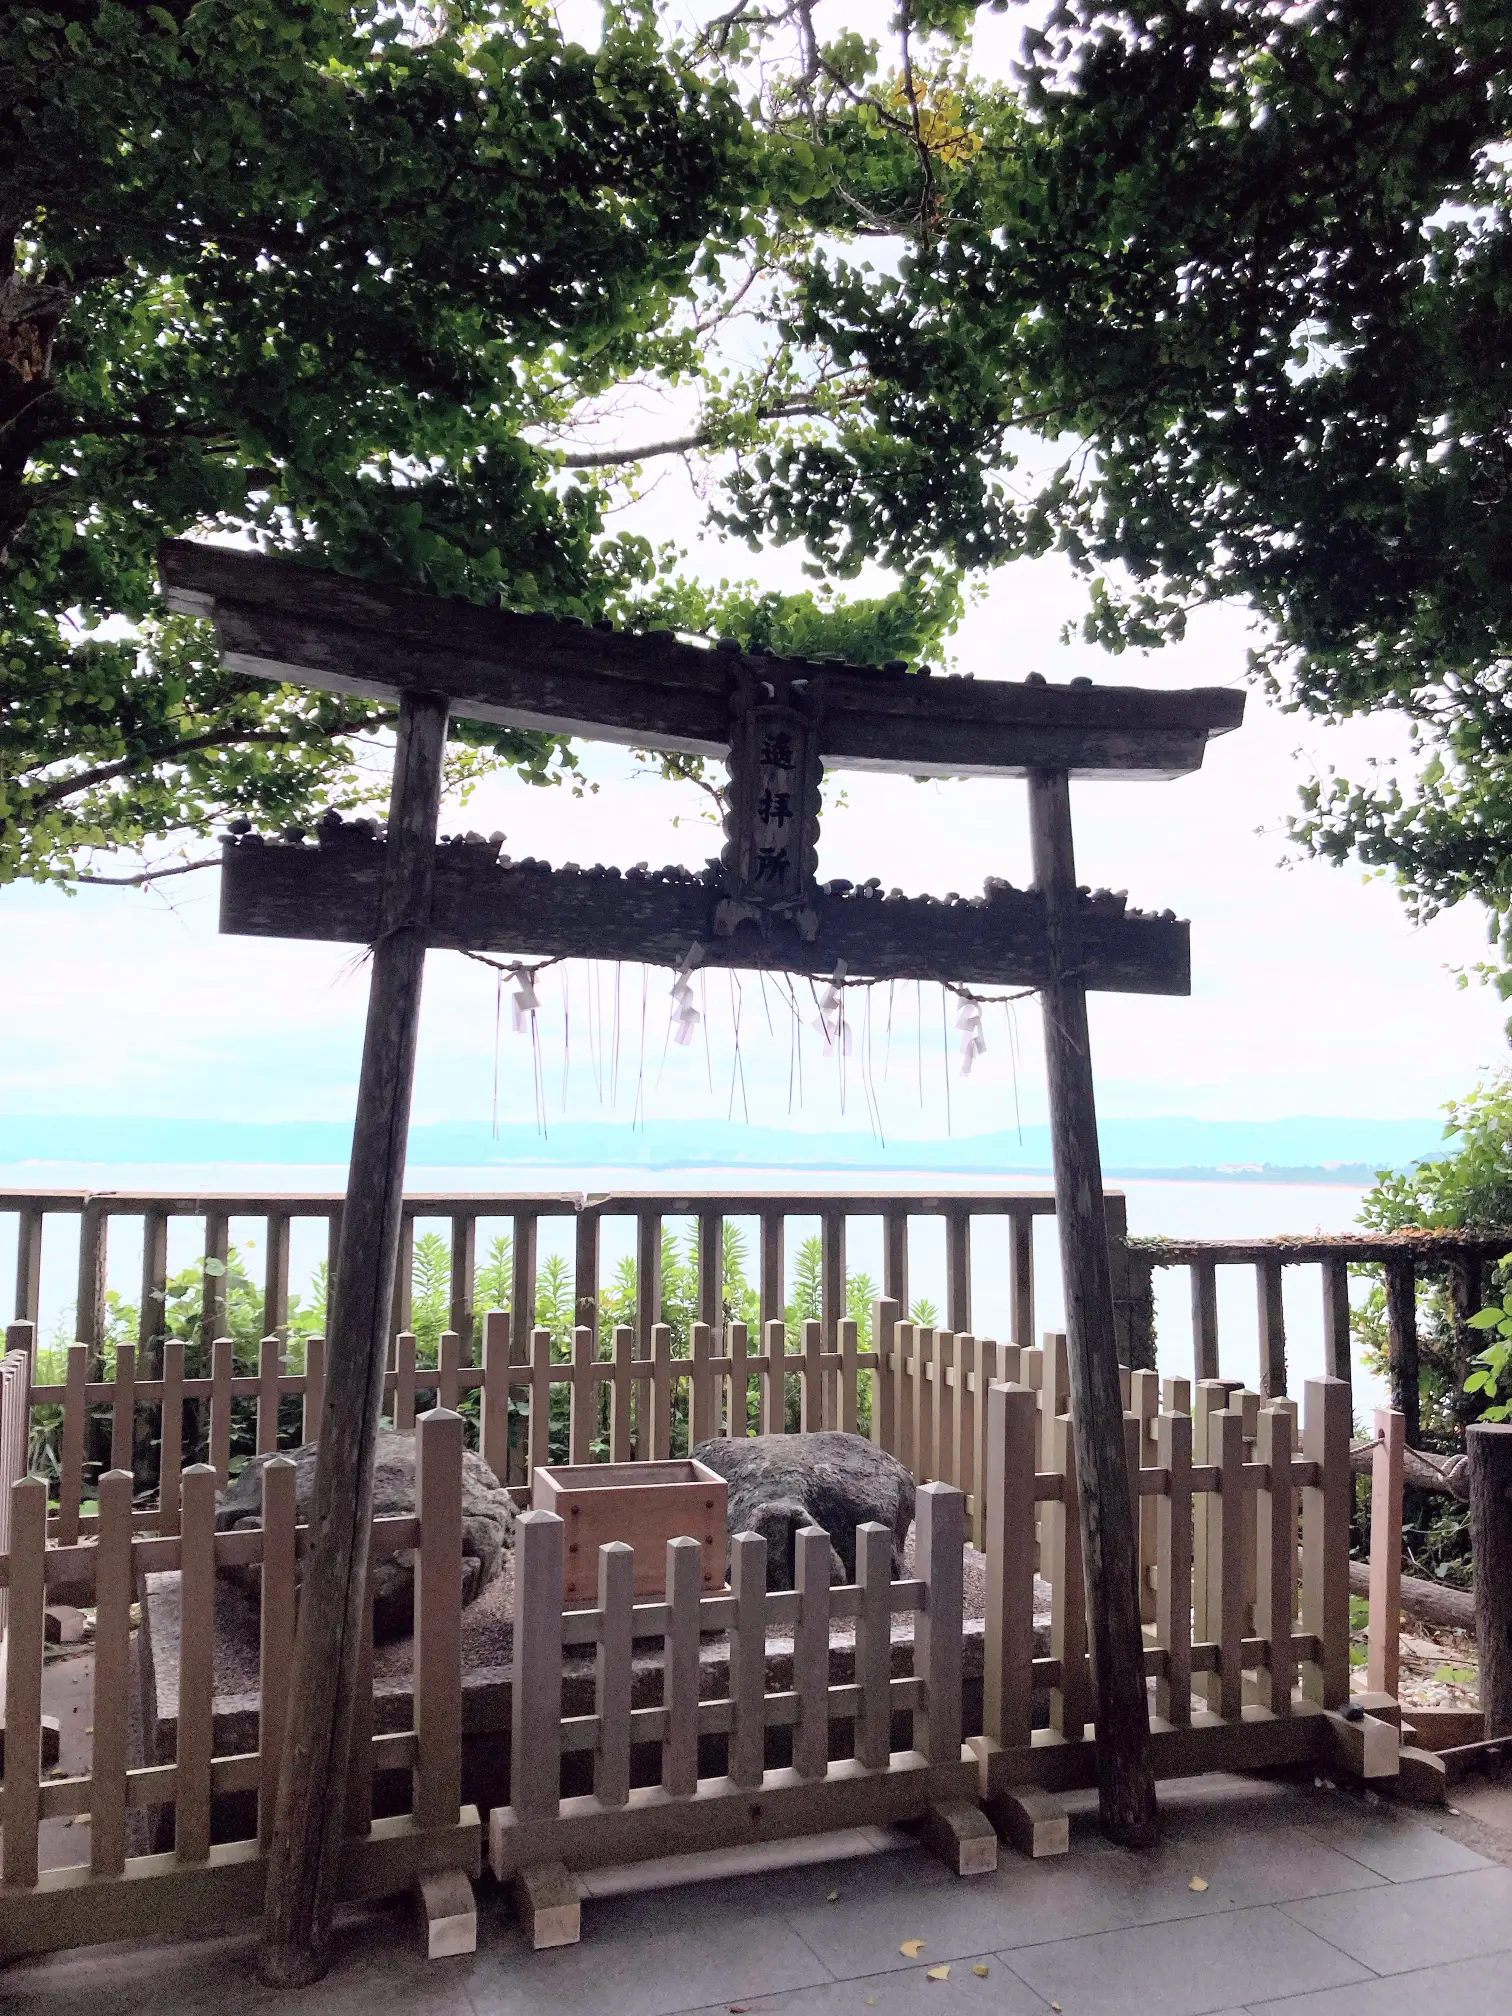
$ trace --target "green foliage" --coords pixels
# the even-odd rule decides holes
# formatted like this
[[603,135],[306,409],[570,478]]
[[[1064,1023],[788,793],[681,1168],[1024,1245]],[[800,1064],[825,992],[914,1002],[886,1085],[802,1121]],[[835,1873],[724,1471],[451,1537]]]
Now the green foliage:
[[[1486,1306],[1470,1318],[1469,1327],[1474,1331],[1495,1333],[1494,1338],[1473,1360],[1474,1369],[1465,1382],[1465,1392],[1483,1396],[1487,1403],[1480,1418],[1493,1422],[1512,1421],[1512,1288],[1508,1288],[1500,1301]],[[1503,1279],[1512,1276],[1512,1254],[1501,1261]]]
[[[758,125],[742,105],[738,59],[694,61],[641,0],[608,7],[597,49],[568,42],[539,0],[460,0],[403,9],[378,0],[41,1],[0,18],[0,71],[8,82],[0,171],[0,878],[70,879],[97,849],[184,841],[236,812],[275,826],[371,801],[376,773],[357,758],[385,711],[358,699],[270,687],[222,667],[206,625],[164,612],[154,572],[162,537],[214,531],[326,567],[432,592],[597,620],[691,621],[867,658],[925,647],[954,617],[954,589],[922,581],[849,612],[822,598],[679,586],[676,554],[615,531],[605,513],[635,479],[618,458],[569,446],[625,384],[702,397],[698,449],[737,449],[840,396],[770,357],[756,377],[722,367],[709,337],[761,277],[759,322],[775,327],[774,286],[823,219],[813,205],[834,183],[824,144]],[[571,772],[575,758],[555,737],[456,722],[453,777],[501,762],[542,783]]]

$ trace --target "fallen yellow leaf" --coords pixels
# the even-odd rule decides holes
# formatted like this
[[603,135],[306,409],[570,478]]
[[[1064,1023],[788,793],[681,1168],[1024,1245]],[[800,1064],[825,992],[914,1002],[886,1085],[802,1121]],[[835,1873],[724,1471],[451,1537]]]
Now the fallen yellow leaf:
[[926,1970],[926,1978],[933,1981],[947,1981],[950,1974],[950,1963],[945,1963]]
[[1190,1880],[1189,1887],[1191,1891],[1200,1893],[1208,1890],[1209,1886],[1208,1882],[1200,1876],[1195,1876]]
[[902,1942],[899,1948],[900,1954],[911,1959],[919,1957],[927,1941],[921,1938],[909,1938]]
[[870,1996],[866,1998],[866,2006],[871,2007],[876,2005],[878,1998],[877,1996]]
[[988,1978],[990,1969],[986,1963],[975,1963],[972,1968],[972,1974],[980,1978]]
[[835,1903],[839,1901],[839,1894],[838,1890],[831,1890],[826,1895],[826,1903]]

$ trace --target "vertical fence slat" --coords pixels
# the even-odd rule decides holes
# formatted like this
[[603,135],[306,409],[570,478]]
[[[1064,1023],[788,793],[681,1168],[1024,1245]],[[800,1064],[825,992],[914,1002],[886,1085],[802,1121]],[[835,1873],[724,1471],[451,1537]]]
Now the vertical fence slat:
[[256,1406],[256,1454],[263,1455],[276,1451],[278,1444],[280,1397],[278,1384],[281,1371],[281,1345],[279,1336],[271,1334],[263,1337],[259,1349],[259,1387]]
[[475,1357],[475,1319],[474,1308],[476,1265],[476,1216],[471,1213],[455,1213],[452,1222],[449,1326],[460,1340],[461,1362],[471,1365]]
[[947,1257],[947,1297],[946,1319],[949,1329],[958,1336],[971,1329],[970,1232],[970,1216],[965,1204],[952,1204],[946,1208],[945,1218]]
[[1343,1382],[1326,1379],[1306,1382],[1303,1454],[1319,1466],[1320,1482],[1303,1490],[1303,1630],[1321,1640],[1321,1661],[1304,1669],[1304,1690],[1326,1708],[1345,1707],[1349,1697],[1349,1525],[1354,1491],[1348,1450],[1352,1424],[1350,1390]]
[[761,1786],[764,1774],[766,1643],[766,1542],[760,1535],[748,1533],[731,1536],[730,1567],[735,1620],[730,1636],[729,1679],[734,1724],[729,1741],[728,1766],[731,1782],[745,1790]]
[[786,1326],[779,1318],[764,1325],[765,1353],[763,1432],[767,1434],[779,1434],[785,1431],[785,1404],[787,1369]]
[[89,1347],[91,1371],[99,1364],[99,1350],[104,1338],[106,1319],[107,1216],[103,1205],[88,1201],[81,1212],[75,1338]]
[[895,1350],[899,1305],[890,1295],[875,1299],[873,1306],[873,1343],[878,1362],[872,1376],[872,1438],[875,1445],[890,1453],[897,1454],[896,1374],[892,1361]]
[[159,1517],[160,1526],[170,1532],[177,1530],[180,1517],[183,1420],[183,1389],[185,1348],[183,1339],[166,1339],[162,1348],[163,1399],[160,1412]]
[[414,1582],[414,1720],[416,1751],[413,1785],[413,1812],[416,1823],[426,1828],[450,1826],[458,1819],[461,1799],[461,1711],[462,1689],[461,1618],[463,1420],[453,1409],[439,1408],[421,1417],[415,1433],[416,1499],[420,1522],[420,1542]]
[[1258,1312],[1261,1379],[1261,1393],[1268,1398],[1283,1397],[1287,1389],[1287,1364],[1282,1263],[1278,1254],[1268,1253],[1256,1265],[1257,1308]]
[[652,1456],[654,1460],[665,1460],[670,1457],[674,1391],[672,1375],[672,1353],[673,1335],[671,1326],[659,1323],[652,1330]]
[[[1144,1623],[1156,1622],[1154,1579],[1157,1554],[1158,1500],[1144,1495],[1135,1505],[1135,1523],[1139,1541],[1141,1615]],[[1159,1376],[1153,1370],[1139,1369],[1132,1376],[1132,1410],[1139,1419],[1139,1461],[1142,1466],[1149,1467],[1159,1464],[1158,1446]]]
[[441,1333],[438,1343],[438,1368],[436,1405],[448,1411],[456,1411],[460,1396],[459,1373],[462,1361],[462,1338],[456,1330],[448,1330]]
[[87,1413],[86,1385],[88,1374],[89,1346],[83,1342],[70,1345],[67,1355],[66,1388],[60,1450],[58,1540],[63,1546],[77,1542],[82,1491]]
[[957,1392],[956,1377],[957,1339],[951,1330],[939,1330],[935,1335],[933,1394],[933,1435],[934,1474],[943,1481],[959,1488],[960,1480],[954,1469]]
[[611,1542],[599,1547],[598,1597],[601,1625],[595,1656],[595,1703],[599,1724],[594,1767],[594,1794],[605,1806],[625,1806],[630,1787],[633,1654],[634,1549],[622,1542]]
[[414,1215],[402,1210],[389,1326],[391,1334],[396,1336],[409,1330],[412,1322],[414,1247]]
[[821,1360],[824,1330],[821,1322],[806,1320],[802,1327],[800,1415],[800,1430],[804,1433],[816,1432],[828,1426],[825,1413]]
[[710,1364],[713,1347],[713,1333],[707,1321],[697,1321],[691,1327],[692,1364],[689,1412],[689,1449],[713,1437],[719,1433],[719,1416],[714,1376]]
[[914,1427],[913,1440],[914,1474],[920,1484],[938,1479],[938,1455],[935,1445],[935,1379],[937,1375],[937,1332],[930,1326],[917,1326],[914,1333],[913,1372],[914,1381],[913,1402]]
[[1045,1423],[1051,1456],[1050,1468],[1060,1473],[1063,1481],[1063,1497],[1045,1504],[1042,1524],[1049,1560],[1052,1591],[1051,1655],[1060,1662],[1059,1684],[1050,1690],[1049,1725],[1069,1742],[1082,1742],[1091,1707],[1087,1655],[1087,1615],[1076,1480],[1075,1448],[1069,1417],[1051,1414]]
[[1219,1344],[1217,1302],[1216,1264],[1211,1259],[1199,1258],[1193,1261],[1190,1268],[1194,1354],[1194,1378],[1199,1382],[1219,1378]]
[[1210,1417],[1210,1430],[1217,1430],[1217,1447],[1209,1455],[1218,1467],[1220,1484],[1215,1510],[1219,1527],[1218,1546],[1219,1582],[1218,1631],[1219,1655],[1217,1712],[1225,1719],[1239,1720],[1243,1703],[1243,1677],[1240,1661],[1245,1619],[1245,1503],[1243,1429],[1243,1416],[1228,1410]]
[[271,1844],[286,1731],[289,1691],[297,1617],[296,1512],[296,1469],[289,1457],[276,1457],[262,1467],[263,1560],[261,1573],[260,1636],[258,1838],[264,1850]]
[[276,1210],[268,1213],[265,1222],[265,1270],[262,1324],[263,1334],[282,1338],[287,1327],[290,1259],[290,1213]]
[[857,1431],[859,1415],[859,1382],[857,1325],[853,1319],[843,1318],[838,1327],[839,1350],[841,1359],[839,1382],[839,1429],[853,1434]]
[[209,1856],[211,1820],[211,1763],[213,1751],[214,1607],[214,1531],[216,1471],[197,1463],[182,1472],[179,1681],[175,1790],[175,1851],[180,1862],[203,1863]]
[[372,1820],[374,1701],[374,1645],[373,1562],[371,1558],[360,1618],[360,1639],[354,1687],[346,1795],[345,1829],[348,1837],[365,1837],[369,1832]]
[[1405,1424],[1399,1411],[1378,1407],[1374,1412],[1375,1443],[1372,1464],[1368,1662],[1368,1689],[1397,1696],[1400,1670],[1400,1632]]
[[899,1318],[893,1329],[893,1380],[894,1435],[893,1452],[904,1466],[919,1476],[916,1440],[916,1373],[917,1329],[911,1321]]
[[100,1522],[95,1564],[95,1624],[92,1757],[90,1797],[92,1874],[99,1877],[119,1876],[125,1865],[128,1750],[130,1608],[133,1594],[131,1550],[133,1477],[129,1467],[114,1467],[99,1479]]
[[229,1465],[232,1419],[232,1381],[234,1374],[234,1339],[222,1336],[215,1339],[212,1346],[211,1363],[212,1388],[210,1402],[209,1459],[223,1489],[230,1483]]
[[511,1252],[513,1275],[511,1310],[514,1331],[520,1346],[524,1346],[535,1326],[536,1315],[539,1214],[531,1211],[517,1211],[514,1216]]
[[400,1432],[413,1430],[416,1424],[417,1390],[417,1337],[408,1329],[399,1331],[394,1340],[395,1384],[393,1402],[393,1426]]
[[924,1610],[915,1616],[915,1671],[923,1682],[923,1708],[915,1714],[914,1746],[932,1763],[954,1763],[960,1758],[962,1718],[964,1498],[952,1487],[938,1482],[925,1485],[918,1493],[916,1515],[916,1569],[927,1587]]
[[162,1206],[149,1206],[143,1214],[143,1252],[137,1340],[141,1367],[146,1377],[156,1376],[159,1366],[159,1346],[164,1327],[167,1262],[168,1213]]
[[1348,1383],[1352,1381],[1351,1322],[1348,1263],[1343,1256],[1325,1259],[1322,1269],[1324,1346],[1325,1372]]
[[219,1338],[225,1332],[227,1317],[227,1270],[229,1251],[229,1215],[225,1210],[213,1209],[205,1214],[204,1261],[200,1334],[203,1340]]
[[893,1535],[881,1522],[867,1521],[856,1528],[857,1579],[861,1593],[861,1606],[856,1625],[855,1674],[861,1697],[855,1728],[855,1759],[868,1769],[886,1770],[891,1750],[891,1570]]
[[509,1400],[511,1317],[509,1311],[489,1310],[483,1318],[483,1358],[484,1382],[480,1405],[480,1451],[485,1462],[501,1483],[510,1483]]
[[1287,1407],[1263,1408],[1258,1422],[1257,1459],[1269,1466],[1268,1487],[1257,1494],[1256,1626],[1258,1634],[1269,1642],[1269,1664],[1258,1673],[1259,1702],[1277,1716],[1290,1716],[1295,1673],[1292,1641],[1296,1609],[1296,1526],[1291,1478],[1292,1416]]
[[785,1319],[785,1218],[781,1209],[763,1209],[760,1218],[760,1315],[764,1336],[766,1323]]
[[1193,1525],[1192,1488],[1193,1421],[1188,1411],[1161,1414],[1157,1421],[1158,1459],[1168,1478],[1167,1489],[1156,1501],[1156,1638],[1167,1654],[1165,1672],[1156,1678],[1155,1711],[1175,1728],[1188,1727],[1191,1719],[1191,1681]]
[[720,1335],[723,1323],[724,1269],[724,1216],[719,1210],[701,1210],[697,1224],[698,1275],[697,1315],[716,1338]]
[[17,1320],[38,1324],[40,1320],[40,1286],[44,1213],[40,1207],[28,1207],[18,1214],[17,1250],[14,1309]]
[[842,1207],[825,1207],[821,1215],[822,1266],[821,1315],[824,1336],[834,1337],[838,1323],[846,1311],[846,1220]]
[[1411,1255],[1391,1257],[1384,1266],[1388,1321],[1388,1361],[1393,1407],[1404,1415],[1407,1446],[1416,1447],[1420,1439],[1420,1372],[1414,1260]]
[[748,1329],[745,1323],[733,1321],[727,1327],[727,1342],[731,1365],[729,1385],[728,1432],[732,1438],[744,1439],[750,1436],[750,1396],[749,1392],[750,1364]]
[[673,1798],[691,1798],[698,1785],[698,1727],[699,1651],[702,1556],[698,1540],[684,1535],[666,1542],[666,1597],[668,1627],[664,1641],[664,1702],[667,1709],[667,1732],[662,1755],[662,1789]]
[[533,1482],[535,1470],[551,1463],[549,1442],[551,1403],[551,1335],[549,1330],[537,1326],[531,1333],[528,1481]]
[[596,1331],[585,1323],[574,1328],[570,1394],[569,1460],[573,1464],[585,1464],[591,1461],[593,1432],[596,1422],[596,1384],[594,1373],[597,1350]]
[[1034,1315],[1034,1262],[1033,1215],[1026,1211],[1015,1211],[1010,1216],[1011,1238],[1010,1257],[1011,1341],[1024,1348],[1030,1347],[1035,1334]]
[[30,1888],[37,1882],[41,1754],[41,1713],[45,1599],[44,1572],[48,1489],[40,1478],[26,1476],[10,1485],[10,1568],[5,1673],[6,1738],[4,1779],[0,1791],[0,1872],[7,1887]]
[[586,1326],[596,1338],[598,1325],[600,1235],[601,1218],[597,1208],[585,1205],[577,1214],[575,1225],[574,1284],[574,1326]]
[[511,1806],[520,1821],[554,1817],[558,1809],[560,1782],[560,1725],[562,1680],[563,1522],[555,1513],[530,1510],[516,1520],[516,1583],[511,1721]]
[[324,1400],[325,1340],[322,1335],[312,1335],[305,1340],[305,1382],[301,1440],[308,1442],[317,1440],[320,1434]]
[[908,1306],[908,1214],[902,1207],[883,1210],[883,1297],[896,1304],[900,1313],[905,1313]]
[[613,1331],[613,1379],[611,1425],[611,1460],[619,1464],[633,1459],[632,1390],[633,1386],[632,1355],[634,1340],[633,1327],[619,1324]]
[[116,1346],[112,1404],[112,1421],[109,1466],[111,1470],[132,1471],[134,1444],[135,1388],[135,1346],[123,1343]]
[[984,1649],[984,1731],[988,1738],[1005,1748],[1027,1747],[1031,1740],[1032,1664],[1034,1653],[1034,1618],[1036,1419],[1034,1395],[1022,1386],[992,1382],[986,1392],[987,1430],[983,1490],[987,1579]]
[[[1214,1494],[1206,1491],[1195,1494],[1193,1513],[1193,1631],[1197,1642],[1217,1642],[1221,1604],[1221,1523]],[[1193,1418],[1194,1461],[1204,1466],[1218,1459],[1216,1417],[1226,1409],[1229,1389],[1221,1380],[1204,1378],[1198,1381]],[[1195,1692],[1210,1709],[1218,1708],[1218,1674],[1206,1671],[1193,1677]]]
[[793,1685],[798,1701],[798,1718],[793,1737],[793,1768],[801,1778],[823,1778],[828,1768],[829,1604],[831,1540],[826,1531],[810,1527],[796,1533],[796,1583],[799,1599],[799,1617],[793,1633]]

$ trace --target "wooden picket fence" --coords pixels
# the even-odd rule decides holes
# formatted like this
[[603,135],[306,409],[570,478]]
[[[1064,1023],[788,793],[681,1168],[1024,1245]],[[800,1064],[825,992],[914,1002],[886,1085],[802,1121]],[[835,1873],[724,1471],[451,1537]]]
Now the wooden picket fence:
[[[752,1351],[744,1324],[726,1323],[718,1350],[712,1325],[693,1323],[687,1353],[676,1353],[671,1326],[653,1325],[647,1357],[629,1325],[615,1328],[606,1353],[591,1327],[576,1328],[570,1360],[554,1358],[551,1332],[538,1328],[516,1342],[509,1311],[484,1315],[482,1364],[467,1364],[458,1332],[441,1335],[435,1367],[421,1367],[414,1333],[395,1337],[385,1382],[385,1417],[395,1429],[411,1429],[425,1400],[455,1411],[475,1392],[479,1451],[501,1481],[522,1485],[550,1456],[553,1389],[566,1388],[570,1396],[567,1460],[665,1460],[672,1452],[674,1422],[688,1447],[715,1436],[783,1432],[790,1414],[802,1428],[856,1428],[879,1354],[858,1349],[856,1323],[841,1318],[826,1350],[821,1323],[805,1322],[798,1352],[788,1348],[787,1325],[767,1323],[763,1349]],[[135,1347],[118,1345],[110,1378],[91,1378],[87,1345],[70,1346],[63,1384],[31,1383],[32,1325],[9,1325],[0,1449],[23,1452],[6,1476],[21,1475],[33,1409],[54,1406],[62,1411],[55,1507],[48,1537],[68,1547],[97,1527],[89,1453],[91,1424],[108,1422],[109,1466],[137,1472],[136,1526],[159,1533],[177,1532],[187,1430],[223,1483],[230,1475],[234,1404],[253,1404],[256,1454],[316,1438],[324,1389],[324,1339],[306,1339],[303,1370],[290,1370],[286,1343],[274,1335],[262,1340],[256,1373],[237,1372],[232,1339],[214,1341],[207,1375],[186,1377],[184,1342],[167,1340],[156,1377],[138,1377]],[[280,1431],[281,1402],[298,1397],[298,1428]]]
[[[1154,1374],[1133,1375],[1135,1407],[1124,1416],[1131,1490],[1141,1544],[1145,1674],[1151,1686],[1152,1760],[1158,1778],[1310,1761],[1367,1779],[1396,1775],[1399,1743],[1397,1704],[1382,1693],[1350,1697],[1349,1531],[1352,1496],[1349,1389],[1337,1379],[1308,1381],[1300,1420],[1293,1400],[1266,1401],[1225,1381],[1199,1381],[1192,1409],[1182,1380],[1158,1396]],[[1042,1405],[1046,1389],[1004,1381],[986,1385],[979,1489],[988,1567],[983,1736],[975,1740],[986,1807],[1007,1835],[1040,1853],[1057,1843],[1040,1794],[1087,1787],[1097,1782],[1084,1576],[1076,1503],[1074,1436],[1069,1412]],[[1051,1586],[1049,1656],[1035,1655],[1035,1572]],[[1041,1690],[1048,1694],[1048,1725],[1035,1728],[1032,1709]]]
[[[766,1541],[751,1533],[733,1538],[729,1593],[702,1595],[698,1542],[676,1538],[667,1545],[665,1601],[634,1603],[635,1550],[618,1542],[599,1548],[597,1607],[568,1611],[564,1604],[564,1522],[552,1512],[530,1511],[517,1522],[511,1801],[491,1814],[489,1854],[496,1878],[516,1882],[522,1910],[538,1944],[562,1943],[577,1935],[573,1872],[650,1857],[914,1818],[961,1875],[996,1867],[996,1835],[975,1807],[978,1769],[962,1742],[963,1502],[959,1492],[936,1482],[919,1492],[913,1579],[891,1581],[892,1533],[877,1523],[858,1529],[856,1585],[830,1586],[830,1537],[814,1528],[798,1536],[796,1590],[766,1590]],[[564,1650],[595,1647],[595,1712],[567,1717],[561,1712]],[[632,1707],[632,1647],[648,1637],[663,1641],[661,1705]],[[700,1698],[700,1640],[728,1633],[727,1693]],[[855,1627],[854,1681],[831,1685],[831,1627],[842,1619]],[[768,1640],[773,1633],[792,1635],[792,1688],[768,1691]],[[562,1797],[562,1759],[583,1750],[592,1754],[593,1792]],[[913,1612],[913,1673],[894,1677],[892,1619]],[[647,1744],[659,1751],[654,1783],[632,1785],[632,1757]],[[791,1729],[791,1764],[768,1766],[768,1731]],[[889,1733],[899,1710],[912,1715],[910,1747],[893,1752]],[[714,1769],[700,1775],[700,1745],[720,1738]],[[850,1724],[850,1738],[837,1741],[838,1723]]]
[[[7,1489],[8,1544],[0,1559],[0,1585],[8,1601],[5,1673],[4,1779],[0,1795],[0,1958],[227,1922],[260,1910],[286,1727],[289,1676],[297,1612],[297,1562],[306,1532],[295,1524],[294,1465],[274,1461],[264,1471],[263,1523],[259,1529],[216,1534],[216,1471],[188,1465],[177,1478],[174,1532],[149,1536],[136,1528],[131,1470],[114,1468],[99,1479],[99,1510],[89,1539],[47,1544],[47,1488],[40,1478],[20,1476]],[[461,1805],[461,1511],[463,1423],[457,1414],[436,1410],[418,1423],[417,1515],[373,1522],[374,1555],[416,1549],[413,1727],[371,1738],[354,1772],[339,1895],[360,1899],[397,1893],[442,1870],[478,1874],[483,1833],[477,1809]],[[128,1763],[131,1607],[147,1573],[173,1570],[181,1575],[178,1734],[174,1763],[134,1768]],[[45,1612],[49,1590],[62,1587],[95,1608],[92,1766],[87,1776],[48,1776],[40,1769]],[[256,1565],[261,1575],[260,1717],[257,1749],[231,1757],[214,1755],[214,1595],[217,1570]],[[45,1821],[88,1815],[90,1861],[61,1869],[40,1867],[39,1830]],[[257,1795],[256,1836],[227,1843],[211,1842],[212,1800],[235,1791]],[[130,1815],[171,1808],[174,1848],[158,1854],[132,1854]],[[373,1819],[372,1776],[398,1768],[412,1773],[409,1813]]]

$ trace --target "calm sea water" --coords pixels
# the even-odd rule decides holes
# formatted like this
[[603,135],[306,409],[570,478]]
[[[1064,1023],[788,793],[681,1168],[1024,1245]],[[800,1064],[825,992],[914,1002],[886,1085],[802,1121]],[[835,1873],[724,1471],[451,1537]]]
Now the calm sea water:
[[[1127,1196],[1130,1231],[1138,1234],[1235,1239],[1352,1230],[1362,1192],[1354,1184],[1133,1180],[1113,1184]],[[343,1186],[345,1170],[310,1167],[0,1168],[0,1189],[168,1190],[179,1196],[334,1192]],[[1218,1272],[1222,1371],[1252,1384],[1258,1378],[1258,1332],[1253,1271],[1234,1267]],[[1292,1390],[1322,1371],[1322,1287],[1317,1269],[1300,1267],[1285,1270],[1286,1313]],[[77,1221],[50,1219],[42,1253],[43,1334],[55,1340],[71,1336],[77,1273]],[[975,1226],[972,1256],[973,1323],[979,1334],[1006,1334],[1008,1319],[1007,1247],[1001,1226],[988,1219]],[[811,1169],[777,1172],[740,1168],[687,1171],[679,1179],[691,1190],[774,1191],[800,1184],[811,1191],[881,1188],[874,1177]],[[1156,1275],[1158,1355],[1163,1372],[1191,1374],[1192,1352],[1188,1277],[1182,1269]],[[910,1296],[945,1306],[945,1253],[942,1221],[915,1220],[910,1243]],[[629,1193],[624,1171],[510,1170],[514,1194]],[[1037,1328],[1054,1329],[1064,1321],[1054,1227],[1045,1219],[1037,1224],[1036,1263]],[[109,1244],[108,1285],[132,1304],[140,1293],[141,1241],[138,1224],[125,1219],[114,1226]],[[409,1187],[415,1192],[506,1194],[497,1167],[484,1170],[417,1169]],[[847,1268],[881,1281],[881,1221],[857,1218],[847,1226]],[[294,1221],[290,1277],[296,1293],[305,1287],[324,1253],[323,1227]],[[608,1219],[603,1230],[601,1274],[605,1280],[634,1248],[633,1220]],[[170,1222],[170,1271],[188,1264],[201,1250],[201,1224],[193,1219]],[[254,1279],[262,1274],[260,1222],[234,1218],[231,1236]],[[545,1219],[540,1232],[540,1259],[560,1254],[570,1271],[573,1254],[570,1221]],[[0,1294],[11,1292],[15,1217],[5,1213],[0,1195]],[[789,1271],[801,1240],[819,1226],[794,1219],[787,1230]],[[1376,1383],[1357,1366],[1357,1407],[1382,1396]],[[479,1260],[507,1225],[483,1219],[479,1226]],[[890,1184],[900,1190],[928,1190],[929,1174],[899,1173]],[[743,1228],[754,1264],[758,1231],[753,1221]],[[664,1195],[680,1180],[671,1174],[655,1182]],[[636,1171],[636,1189],[653,1187]]]

